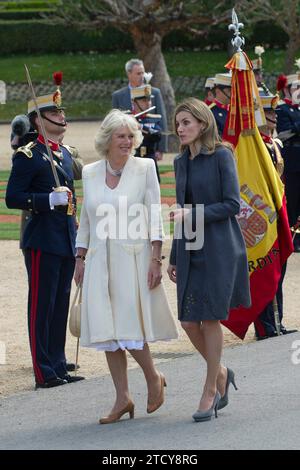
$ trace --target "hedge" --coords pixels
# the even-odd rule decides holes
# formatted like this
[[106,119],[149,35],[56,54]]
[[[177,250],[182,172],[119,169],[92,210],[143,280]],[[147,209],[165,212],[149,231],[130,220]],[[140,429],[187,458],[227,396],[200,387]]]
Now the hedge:
[[35,18],[40,18],[40,13],[48,13],[56,10],[61,0],[37,0],[33,1],[29,0],[27,1],[0,1],[0,19],[9,20],[11,19],[16,20],[23,20]]
[[[133,42],[130,36],[111,27],[107,28],[101,32],[97,31],[79,31],[71,27],[47,24],[44,19],[25,21],[0,21],[0,55],[23,54],[63,53],[67,51],[72,52],[87,52],[91,51],[106,52],[134,50]],[[179,48],[206,50],[211,48],[225,50],[228,46],[230,38],[227,27],[219,26],[204,37],[194,37],[182,31],[174,31],[163,39],[163,48],[167,50]],[[286,34],[276,25],[269,23],[257,23],[252,31],[244,34],[247,39],[247,46],[248,50],[256,44],[262,44],[268,47],[274,47],[285,48],[288,38]]]
[[107,52],[119,50],[133,49],[133,44],[131,38],[127,35],[112,28],[107,28],[101,33],[94,31],[85,32],[79,31],[74,28],[48,24],[43,20],[33,20],[25,22],[21,21],[7,22],[0,22],[0,55],[22,54],[26,53],[33,54],[75,52],[87,52],[91,50],[102,52]]

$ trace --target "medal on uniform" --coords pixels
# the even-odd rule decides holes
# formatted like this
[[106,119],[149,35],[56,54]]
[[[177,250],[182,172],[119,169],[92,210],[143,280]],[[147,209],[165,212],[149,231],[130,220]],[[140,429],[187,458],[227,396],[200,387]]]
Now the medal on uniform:
[[146,146],[141,146],[140,149],[140,157],[144,157],[147,153],[147,149]]
[[59,160],[63,160],[63,153],[60,151],[59,150],[57,151],[52,150],[52,151],[55,157],[56,156]]

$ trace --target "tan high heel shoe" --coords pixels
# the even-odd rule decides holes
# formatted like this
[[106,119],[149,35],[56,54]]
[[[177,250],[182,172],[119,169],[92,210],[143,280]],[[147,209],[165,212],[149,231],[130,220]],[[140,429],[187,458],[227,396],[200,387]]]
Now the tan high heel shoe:
[[163,404],[164,400],[164,387],[166,387],[167,386],[165,378],[163,374],[161,372],[160,375],[160,380],[161,388],[159,397],[156,403],[151,404],[150,405],[148,400],[147,409],[147,413],[152,413],[155,411]]
[[134,403],[130,400],[126,406],[121,410],[119,412],[113,413],[105,417],[99,419],[99,424],[108,424],[116,422],[121,418],[124,414],[129,413],[130,420],[134,418]]

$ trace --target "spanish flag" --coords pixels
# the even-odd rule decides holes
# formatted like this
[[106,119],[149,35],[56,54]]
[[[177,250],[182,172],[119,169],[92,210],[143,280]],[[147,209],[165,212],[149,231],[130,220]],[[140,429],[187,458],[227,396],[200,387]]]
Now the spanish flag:
[[221,322],[239,337],[243,339],[251,323],[255,321],[264,308],[272,301],[276,293],[281,273],[282,266],[293,251],[293,244],[287,216],[284,187],[278,175],[256,125],[255,113],[260,116],[263,123],[264,116],[257,87],[252,69],[252,65],[246,54],[242,51],[236,53],[225,66],[232,71],[232,84],[231,103],[224,132],[223,139],[232,143],[235,149],[240,186],[241,208],[238,220],[246,243],[248,260],[252,306],[247,309],[243,307],[231,310],[228,320]]

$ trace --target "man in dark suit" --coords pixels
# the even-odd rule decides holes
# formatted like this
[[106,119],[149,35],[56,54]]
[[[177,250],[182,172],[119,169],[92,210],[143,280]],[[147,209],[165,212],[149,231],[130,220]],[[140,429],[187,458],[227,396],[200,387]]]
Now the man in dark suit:
[[[136,59],[130,59],[125,66],[126,73],[128,77],[128,86],[125,87],[116,91],[112,95],[112,107],[126,111],[128,110],[133,111],[133,105],[131,97],[131,89],[143,85],[145,71],[143,61]],[[163,133],[156,152],[156,156],[157,160],[162,160],[163,152],[167,152],[167,138],[166,134],[167,130],[167,123],[166,112],[162,97],[159,88],[152,87],[152,105],[156,107],[154,112],[161,115],[161,129]]]
[[[277,116],[277,130],[279,138],[283,141],[283,149],[282,153],[284,161],[284,171],[285,189],[287,201],[287,208],[290,227],[296,226],[298,217],[300,217],[300,109],[299,105],[300,85],[300,76],[296,74],[286,76],[282,75],[278,78],[277,89],[282,92],[283,98],[276,110]],[[298,233],[294,240],[295,251],[300,253],[300,237]]]
[[[75,217],[76,201],[73,183],[73,165],[71,155],[68,149],[60,144],[66,129],[66,121],[61,102],[60,94],[57,89],[54,94],[45,95],[37,98],[37,104],[40,110],[47,136],[42,136],[41,125],[33,101],[28,102],[28,115],[32,126],[38,133],[37,140],[17,149],[13,157],[13,165],[7,187],[6,198],[7,207],[30,211],[31,216],[24,230],[22,244],[29,281],[28,314],[28,324],[30,344],[36,388],[49,388],[84,379],[78,376],[72,377],[67,373],[64,349],[65,349],[66,331],[70,293],[75,261],[75,249],[76,221]],[[44,137],[47,138],[59,181],[61,187],[53,189],[56,185],[45,143]]]

